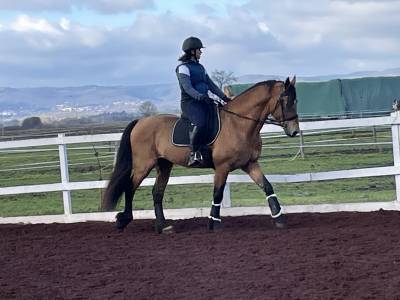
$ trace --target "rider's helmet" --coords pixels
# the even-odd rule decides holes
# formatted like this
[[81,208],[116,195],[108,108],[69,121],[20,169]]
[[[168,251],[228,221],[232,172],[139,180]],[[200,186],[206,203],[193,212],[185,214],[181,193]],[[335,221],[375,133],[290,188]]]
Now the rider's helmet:
[[204,47],[200,39],[196,37],[189,37],[183,41],[182,48],[183,51],[186,52],[191,50],[204,48]]

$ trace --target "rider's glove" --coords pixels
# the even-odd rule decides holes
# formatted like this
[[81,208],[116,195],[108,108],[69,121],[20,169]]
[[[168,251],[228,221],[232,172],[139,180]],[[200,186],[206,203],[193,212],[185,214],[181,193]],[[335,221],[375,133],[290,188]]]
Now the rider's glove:
[[223,101],[227,103],[231,101],[232,99],[229,97],[225,95],[224,96],[222,99]]

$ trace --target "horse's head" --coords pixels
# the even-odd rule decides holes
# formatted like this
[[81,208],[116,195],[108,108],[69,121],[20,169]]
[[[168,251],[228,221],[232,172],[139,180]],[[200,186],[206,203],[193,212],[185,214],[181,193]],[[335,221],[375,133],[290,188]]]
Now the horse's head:
[[300,131],[299,126],[297,111],[297,103],[295,83],[296,81],[296,76],[290,81],[289,76],[281,87],[280,95],[275,108],[273,112],[271,113],[275,120],[279,122],[288,136],[293,137],[297,135]]

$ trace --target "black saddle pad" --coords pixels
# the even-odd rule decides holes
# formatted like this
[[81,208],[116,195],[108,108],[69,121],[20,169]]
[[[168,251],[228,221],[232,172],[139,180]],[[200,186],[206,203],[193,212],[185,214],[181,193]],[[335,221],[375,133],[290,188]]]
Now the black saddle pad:
[[[183,116],[177,120],[174,126],[172,134],[172,143],[177,146],[190,146],[189,133],[193,127],[191,123],[187,118]],[[220,121],[219,110],[217,106],[210,111],[208,118],[208,124],[207,133],[204,139],[203,144],[207,145],[211,145],[216,139],[220,131]]]

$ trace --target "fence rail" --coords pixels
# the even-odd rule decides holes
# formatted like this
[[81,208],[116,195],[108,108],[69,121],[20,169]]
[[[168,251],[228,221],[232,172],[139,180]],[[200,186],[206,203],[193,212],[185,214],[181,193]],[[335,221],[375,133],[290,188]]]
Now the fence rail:
[[[390,202],[381,202],[342,204],[303,205],[285,206],[284,212],[319,212],[342,211],[368,211],[382,209],[400,210],[400,112],[394,112],[389,116],[383,117],[356,119],[331,120],[308,122],[302,122],[300,126],[302,131],[368,127],[373,126],[391,126],[394,165],[390,166],[336,171],[308,173],[285,175],[267,175],[268,180],[274,183],[308,182],[341,179],[383,176],[395,176],[396,188],[396,199]],[[73,214],[71,206],[71,191],[89,189],[98,189],[106,187],[107,181],[95,181],[73,182],[69,181],[68,162],[68,150],[67,145],[79,143],[87,143],[119,141],[122,133],[102,134],[78,136],[65,136],[62,132],[58,137],[4,142],[0,142],[0,149],[14,150],[22,148],[41,146],[58,145],[61,179],[59,183],[5,187],[0,188],[0,195],[13,195],[31,193],[61,191],[63,195],[64,215],[40,216],[8,217],[0,217],[0,223],[40,223],[63,222],[74,222],[94,220],[111,221],[114,217],[114,213],[95,213]],[[253,181],[246,175],[229,175],[225,189],[223,203],[225,215],[268,214],[270,210],[265,207],[231,207],[230,188],[230,183],[248,183]],[[206,175],[171,177],[169,181],[169,185],[212,183],[214,175]],[[183,218],[199,216],[205,216],[210,208],[194,208],[192,209],[170,209],[165,211],[167,218]],[[261,134],[276,133],[282,133],[281,128],[271,125],[266,125],[261,129]],[[153,211],[134,211],[135,218],[154,218]],[[153,186],[155,178],[147,178],[142,182],[141,186]]]

